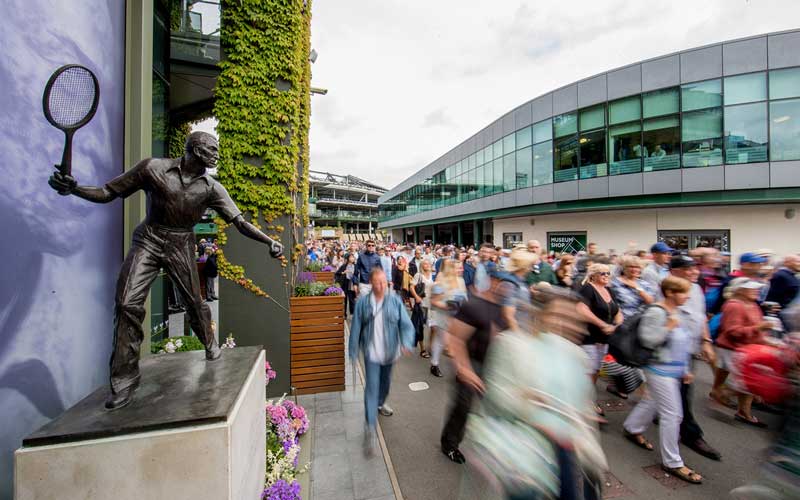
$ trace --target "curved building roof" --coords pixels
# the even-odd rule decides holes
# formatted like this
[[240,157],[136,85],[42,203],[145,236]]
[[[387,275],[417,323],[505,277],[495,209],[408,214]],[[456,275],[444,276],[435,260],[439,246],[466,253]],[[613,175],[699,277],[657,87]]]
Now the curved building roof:
[[[734,165],[727,156],[717,164],[705,162],[706,168],[685,168],[693,165],[685,143],[692,137],[686,123],[689,98],[698,94],[685,84],[710,81],[721,88],[729,83],[726,77],[763,72],[765,95],[761,100],[765,109],[775,96],[765,94],[770,70],[800,67],[800,29],[733,40],[690,49],[649,59],[592,76],[564,86],[530,100],[503,115],[382,195],[378,202],[384,203],[444,172],[451,166],[466,162],[465,168],[473,169],[471,156],[531,125],[556,117],[555,122],[563,115],[600,105],[604,111],[609,110],[608,103],[631,96],[644,95],[662,89],[674,89],[682,96],[681,107],[674,115],[681,120],[684,145],[677,155],[682,155],[676,168],[662,171],[645,167],[639,171],[622,175],[606,170],[604,174],[572,179],[557,179],[549,184],[525,186],[521,189],[504,189],[502,193],[494,193],[429,209],[387,221],[383,226],[395,226],[508,207],[584,199],[693,191],[720,191],[755,188],[766,189],[800,185],[800,168],[796,163],[765,157],[759,172],[749,159],[749,165]],[[727,111],[728,99],[723,102],[721,89],[716,107],[720,116]],[[603,126],[607,134],[611,115],[605,114]],[[639,117],[640,126],[647,115]]]

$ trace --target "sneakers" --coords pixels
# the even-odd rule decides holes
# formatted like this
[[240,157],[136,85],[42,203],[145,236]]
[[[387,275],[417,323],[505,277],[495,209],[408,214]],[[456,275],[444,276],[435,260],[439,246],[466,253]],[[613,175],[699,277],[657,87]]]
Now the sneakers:
[[389,405],[385,404],[378,408],[379,413],[383,416],[388,417],[393,415],[393,410]]
[[448,449],[442,448],[442,453],[450,460],[455,463],[460,464],[465,464],[465,458],[461,452],[456,448],[452,449]]
[[430,371],[430,373],[436,377],[443,377],[443,375],[441,371],[438,366],[431,366]]

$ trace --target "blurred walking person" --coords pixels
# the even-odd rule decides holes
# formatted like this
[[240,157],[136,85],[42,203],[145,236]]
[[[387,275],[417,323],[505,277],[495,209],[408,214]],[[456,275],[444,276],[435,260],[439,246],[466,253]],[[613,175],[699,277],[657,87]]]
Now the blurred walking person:
[[[608,336],[612,335],[617,326],[622,323],[623,319],[619,307],[608,288],[610,281],[610,271],[608,265],[596,263],[591,265],[588,269],[579,293],[583,300],[577,306],[577,311],[582,314],[588,324],[588,334],[583,343],[583,348],[589,359],[588,374],[594,383],[596,383],[603,360],[608,352]],[[605,412],[599,405],[595,405],[595,411],[603,423]]]
[[442,352],[447,344],[449,323],[452,316],[458,309],[459,305],[467,298],[467,289],[461,274],[461,263],[450,258],[442,261],[440,270],[431,289],[430,312],[429,321],[431,329],[431,364],[430,373],[438,378],[443,376],[439,366]]
[[659,418],[659,442],[663,470],[689,483],[698,484],[702,482],[702,476],[686,466],[680,454],[679,441],[683,410],[681,398],[681,382],[692,383],[694,376],[690,371],[691,335],[681,320],[679,309],[689,298],[691,283],[687,280],[673,276],[669,276],[662,280],[660,288],[664,298],[645,310],[639,324],[638,334],[643,346],[654,350],[652,359],[644,368],[647,377],[648,391],[628,416],[623,425],[623,432],[626,438],[643,449],[654,450],[653,446],[643,435],[657,414]]
[[350,330],[348,350],[350,359],[356,364],[359,353],[363,355],[365,377],[364,398],[366,425],[364,441],[364,454],[370,456],[374,453],[377,419],[377,413],[387,417],[393,415],[393,410],[386,402],[390,388],[392,367],[402,352],[412,351],[414,344],[414,328],[402,302],[397,294],[389,293],[385,275],[382,269],[376,267],[369,275],[370,292],[358,298]]
[[513,293],[513,284],[501,280],[493,273],[487,277],[488,285],[485,291],[478,290],[461,306],[449,325],[450,347],[456,370],[456,376],[453,398],[441,436],[441,451],[452,461],[459,464],[465,463],[465,459],[459,448],[464,435],[467,418],[475,396],[483,393],[485,389],[481,376],[483,366],[490,343],[496,334],[509,328],[502,312],[502,301]]
[[[586,362],[586,355],[579,346],[585,331],[584,325],[574,313],[578,298],[573,292],[561,289],[538,287],[533,309],[530,305],[520,306],[525,313],[518,329],[512,329],[498,336],[489,349],[484,371],[485,393],[476,411],[469,416],[464,448],[471,463],[503,490],[503,497],[510,500],[549,498],[594,500],[600,498],[600,480],[608,467],[601,445],[591,403],[593,388],[582,367]],[[486,492],[478,491],[481,499],[491,497]],[[471,490],[478,489],[480,484],[469,484]],[[470,473],[468,480],[479,475]]]

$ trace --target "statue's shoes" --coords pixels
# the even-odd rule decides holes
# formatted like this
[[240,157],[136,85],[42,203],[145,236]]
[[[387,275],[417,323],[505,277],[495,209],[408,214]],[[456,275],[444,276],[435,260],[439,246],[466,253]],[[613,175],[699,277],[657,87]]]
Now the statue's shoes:
[[105,404],[105,408],[110,411],[117,410],[129,404],[132,400],[137,386],[130,386],[115,393],[112,392],[106,400]]
[[206,349],[206,360],[211,361],[218,359],[221,355],[222,349],[215,343],[210,349]]

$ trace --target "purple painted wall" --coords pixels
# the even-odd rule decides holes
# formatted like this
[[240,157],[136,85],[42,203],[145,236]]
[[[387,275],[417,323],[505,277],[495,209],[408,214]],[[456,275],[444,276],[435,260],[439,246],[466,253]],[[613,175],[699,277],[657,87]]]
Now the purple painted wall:
[[12,499],[13,451],[20,445],[22,437],[54,417],[106,381],[111,340],[114,284],[122,258],[122,202],[96,206],[73,197],[61,197],[48,187],[46,180],[61,157],[63,134],[48,124],[41,111],[41,92],[51,72],[65,63],[80,63],[90,68],[98,77],[102,92],[96,117],[77,133],[74,141],[73,174],[81,184],[99,185],[123,171],[125,1],[117,0],[4,0],[0,25],[0,151],[4,157],[0,164],[0,210],[5,224],[0,249],[0,449],[0,499]]

